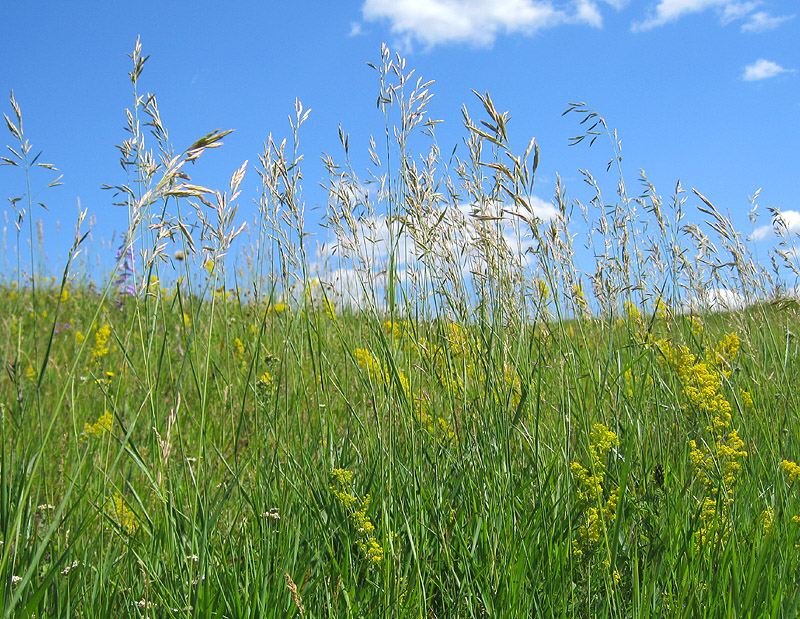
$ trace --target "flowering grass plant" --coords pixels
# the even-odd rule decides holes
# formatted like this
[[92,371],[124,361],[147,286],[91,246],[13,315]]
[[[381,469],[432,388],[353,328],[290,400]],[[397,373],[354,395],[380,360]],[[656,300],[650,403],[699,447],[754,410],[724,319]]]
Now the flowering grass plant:
[[[383,48],[376,70],[387,128],[385,151],[370,142],[371,167],[362,181],[350,162],[349,141],[341,131],[342,161],[326,155],[328,202],[325,222],[334,237],[320,261],[311,259],[301,188],[299,132],[309,112],[297,103],[288,141],[269,139],[256,167],[262,187],[256,224],[245,229],[235,215],[247,163],[233,173],[226,191],[211,190],[190,179],[186,166],[220,144],[227,132],[211,132],[180,152],[171,147],[154,96],[138,94],[145,59],[138,44],[131,56],[134,102],[120,155],[130,183],[112,189],[130,216],[113,273],[103,282],[78,269],[86,231],[82,215],[61,278],[43,277],[35,256],[17,255],[18,273],[0,283],[0,347],[5,370],[0,381],[0,610],[3,617],[793,617],[800,606],[800,421],[796,386],[800,304],[780,292],[786,286],[752,259],[745,242],[707,198],[695,192],[702,221],[690,224],[681,187],[668,207],[643,177],[644,194],[630,198],[620,172],[613,209],[600,196],[600,182],[584,173],[597,196],[582,208],[590,227],[595,269],[578,268],[565,189],[559,183],[553,219],[542,221],[530,205],[539,151],[534,141],[519,155],[509,148],[509,116],[480,94],[481,121],[464,112],[465,148],[444,166],[427,109],[432,84],[413,79],[403,60]],[[3,159],[29,180],[39,165],[23,133],[21,108],[11,95],[11,155]],[[607,136],[616,162],[620,145],[601,117],[582,105],[571,105],[590,137]],[[711,289],[733,290],[747,304],[711,308],[702,295]],[[33,201],[11,201],[21,225],[35,218]]]

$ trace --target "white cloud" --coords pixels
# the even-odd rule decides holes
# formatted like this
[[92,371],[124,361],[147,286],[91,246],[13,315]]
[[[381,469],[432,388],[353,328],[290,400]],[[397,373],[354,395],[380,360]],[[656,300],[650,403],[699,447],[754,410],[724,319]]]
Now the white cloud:
[[[465,43],[477,46],[491,47],[498,36],[505,34],[531,35],[543,29],[564,25],[587,25],[600,29],[603,24],[602,5],[619,11],[629,6],[631,0],[363,0],[362,13],[365,22],[387,21],[391,30],[399,39],[398,44],[409,49],[415,41],[428,48],[447,43]],[[766,12],[757,10],[764,0],[652,0],[645,17],[632,23],[632,31],[646,31],[677,21],[686,16],[713,10],[723,25],[742,19],[741,31],[746,32],[763,32],[775,28],[795,15],[773,16]],[[350,36],[361,34],[361,23],[353,23]]]
[[534,215],[535,215],[541,219],[547,221],[555,219],[558,215],[558,211],[552,203],[532,195],[529,204],[533,210]]
[[[427,47],[450,43],[468,43],[473,45],[490,47],[499,34],[512,33],[533,34],[542,29],[564,24],[586,24],[596,27],[602,26],[602,16],[595,0],[571,0],[555,6],[551,0],[365,0],[361,10],[365,21],[389,20],[391,32],[409,41],[417,40]],[[627,0],[604,0],[608,4],[619,10]]]
[[794,15],[776,16],[772,16],[765,12],[757,12],[750,15],[748,21],[741,26],[742,32],[751,32],[758,33],[767,31],[776,28],[782,23],[794,17]]
[[677,20],[689,14],[702,12],[711,8],[723,8],[727,5],[736,4],[727,0],[660,0],[655,8],[650,10],[650,16],[643,21],[634,23],[633,28],[634,31],[645,31]]
[[645,31],[674,22],[686,16],[712,10],[718,12],[721,23],[725,25],[737,20],[748,19],[742,26],[742,31],[760,32],[777,27],[781,23],[793,16],[772,17],[766,12],[753,12],[761,4],[761,0],[660,0],[650,9],[647,17],[643,20],[633,23],[632,30],[637,31]]
[[718,312],[741,310],[749,305],[748,299],[739,292],[723,287],[709,287],[707,288],[698,288],[693,292],[689,293],[681,302],[678,310],[680,314],[684,314],[703,311]]
[[776,63],[765,59],[760,59],[755,62],[745,67],[742,79],[746,81],[756,81],[770,78],[786,72],[794,72],[794,69],[787,69],[782,67]]
[[350,30],[348,36],[353,37],[358,36],[362,34],[362,27],[360,22],[352,22]]
[[723,24],[727,24],[733,21],[744,18],[756,8],[759,4],[759,2],[731,2],[733,3],[726,4],[722,10],[721,20]]
[[747,304],[746,300],[741,293],[723,288],[711,288],[704,290],[696,296],[692,297],[686,305],[685,310],[733,311],[744,308]]
[[598,28],[602,27],[603,20],[600,11],[595,2],[591,0],[578,0],[576,7],[576,13],[575,20],[580,23],[585,23],[591,26]]
[[755,229],[752,235],[753,241],[761,241],[776,235],[785,237],[793,234],[800,233],[800,212],[792,210],[786,210],[775,214],[775,221],[770,225],[766,225]]
[[[439,260],[458,267],[465,276],[473,269],[481,270],[486,266],[480,250],[485,247],[484,235],[499,222],[495,217],[504,217],[499,232],[507,255],[514,265],[524,268],[531,266],[534,256],[527,251],[534,243],[530,230],[518,218],[508,215],[509,205],[487,204],[482,214],[490,219],[484,219],[472,204],[459,204],[447,214],[447,232],[436,234],[431,228],[431,248],[428,241],[417,239],[407,230],[401,232],[397,224],[390,225],[385,216],[377,215],[361,218],[338,238],[317,247],[316,261],[311,264],[311,271],[327,284],[342,302],[359,307],[377,303],[380,296],[373,288],[385,285],[385,274],[388,262],[391,238],[394,245],[395,267],[403,279],[420,268],[424,262],[426,267],[436,269]],[[546,221],[558,217],[558,212],[552,204],[532,195],[529,204],[535,216]]]

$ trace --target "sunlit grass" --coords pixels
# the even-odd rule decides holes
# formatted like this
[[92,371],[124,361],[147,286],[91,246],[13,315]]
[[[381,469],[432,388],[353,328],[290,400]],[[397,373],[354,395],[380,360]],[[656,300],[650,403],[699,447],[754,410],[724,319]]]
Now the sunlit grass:
[[[5,616],[424,617],[524,617],[795,616],[799,604],[800,438],[796,393],[800,307],[782,298],[729,225],[704,198],[701,209],[734,257],[726,268],[700,228],[671,222],[652,191],[634,201],[620,188],[615,211],[596,201],[596,270],[585,274],[575,262],[562,187],[554,200],[561,215],[549,222],[539,221],[529,204],[539,149],[533,143],[522,157],[508,151],[506,122],[487,94],[481,98],[487,120],[475,123],[465,114],[467,152],[447,181],[438,178],[438,148],[420,162],[406,150],[434,129],[425,112],[428,84],[412,82],[403,62],[384,50],[378,70],[388,123],[400,102],[399,127],[382,155],[373,142],[372,157],[393,162],[392,172],[362,183],[348,164],[328,159],[330,202],[326,221],[336,238],[336,263],[321,268],[310,259],[300,187],[298,132],[307,114],[299,103],[293,121],[294,151],[270,138],[258,170],[263,184],[257,227],[245,233],[234,218],[244,165],[223,194],[192,183],[182,166],[219,144],[226,132],[214,131],[174,157],[152,98],[136,96],[122,158],[132,180],[116,188],[131,217],[113,277],[98,284],[73,268],[83,240],[82,221],[61,277],[38,276],[36,257],[17,255],[18,275],[0,285],[2,472],[0,476],[0,607]],[[727,283],[750,304],[725,311],[702,308],[699,292]],[[229,269],[239,233],[253,236],[238,286]],[[644,220],[630,216],[639,205],[663,234],[653,246],[643,247]],[[597,123],[590,130],[611,137],[603,120],[580,105],[573,108]],[[510,221],[523,223],[526,246],[510,243]],[[11,135],[24,145],[20,112],[15,103]],[[131,77],[136,90],[144,62],[137,44]],[[30,181],[33,163],[19,146],[17,165]],[[384,233],[385,256],[375,254],[372,233]],[[22,223],[34,216],[18,203]]]

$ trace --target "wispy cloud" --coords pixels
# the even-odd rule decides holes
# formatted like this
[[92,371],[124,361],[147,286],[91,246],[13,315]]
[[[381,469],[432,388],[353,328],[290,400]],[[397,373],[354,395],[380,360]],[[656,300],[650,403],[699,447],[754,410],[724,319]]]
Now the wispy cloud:
[[350,30],[348,36],[353,37],[363,34],[362,27],[360,22],[352,22]]
[[777,236],[786,237],[793,234],[800,233],[800,212],[792,210],[775,212],[772,225],[766,225],[756,228],[751,236],[754,241],[760,241]]
[[[563,24],[582,24],[600,28],[602,24],[602,15],[596,0],[572,0],[556,5],[548,0],[365,0],[362,9],[364,21],[377,21],[388,20],[393,33],[409,41],[417,41],[428,47],[450,43],[466,43],[478,46],[491,47],[499,34],[518,33],[529,35],[541,30]],[[619,9],[625,4],[625,0],[606,0],[607,4]]]
[[747,2],[731,2],[724,5],[721,14],[721,22],[725,25],[734,21],[745,18],[749,14],[757,8],[760,2],[756,1],[751,1]]
[[755,81],[762,80],[774,77],[783,73],[794,72],[794,69],[788,69],[781,66],[774,62],[763,59],[758,59],[757,61],[745,67],[742,79],[746,81]]
[[649,11],[649,16],[642,21],[633,23],[633,31],[646,31],[675,21],[689,14],[698,13],[714,8],[724,10],[727,5],[734,5],[741,4],[728,0],[659,0],[656,6]]
[[742,32],[750,32],[759,33],[774,29],[784,22],[792,19],[795,15],[772,16],[765,12],[761,11],[751,14],[741,28]]
[[[570,25],[582,25],[600,28],[604,25],[602,7],[610,7],[618,11],[628,8],[630,0],[363,0],[362,13],[364,22],[388,22],[391,31],[406,48],[418,43],[427,48],[445,44],[464,43],[481,47],[491,47],[499,35],[507,34],[532,35],[544,29]],[[774,16],[763,10],[756,10],[763,4],[763,0],[653,0],[643,18],[633,21],[631,27],[634,32],[647,31],[679,20],[690,15],[714,10],[722,25],[742,20],[741,31],[757,33],[776,28],[795,15]],[[350,36],[361,34],[361,23],[353,23]]]
[[638,32],[650,30],[676,21],[686,16],[712,10],[718,13],[720,21],[723,25],[739,20],[746,20],[741,29],[745,32],[762,32],[774,28],[794,16],[772,16],[764,11],[754,12],[762,4],[761,0],[658,0],[654,7],[651,7],[645,19],[633,23],[632,30]]

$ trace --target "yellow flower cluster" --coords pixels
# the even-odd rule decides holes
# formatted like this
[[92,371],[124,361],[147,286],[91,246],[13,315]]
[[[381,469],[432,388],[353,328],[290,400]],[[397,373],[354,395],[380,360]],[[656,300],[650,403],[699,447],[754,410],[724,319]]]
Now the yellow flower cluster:
[[589,312],[588,304],[581,284],[573,285],[572,292],[572,301],[578,314],[588,314]]
[[700,361],[683,345],[673,346],[668,339],[658,340],[656,344],[664,359],[675,370],[683,385],[683,391],[689,402],[690,407],[696,412],[708,414],[711,420],[707,430],[713,434],[718,434],[730,426],[732,408],[730,403],[721,392],[724,377],[730,376],[732,363],[736,356],[740,344],[737,336],[732,333],[723,337],[713,351],[706,351],[705,361]]
[[671,313],[667,305],[664,303],[663,299],[659,298],[656,302],[654,308],[656,317],[660,319],[667,319],[670,317]]
[[656,340],[655,345],[656,349],[661,353],[665,362],[675,370],[679,377],[683,378],[697,358],[690,352],[688,347],[684,345],[680,345],[674,346],[668,338]]
[[706,446],[698,446],[697,441],[690,440],[690,457],[692,461],[696,477],[713,494],[718,494],[719,490],[723,489],[728,493],[734,492],[737,484],[737,475],[741,469],[741,461],[748,455],[744,443],[735,429],[724,436],[718,437],[713,451]]
[[362,370],[366,371],[371,381],[391,389],[393,384],[399,384],[399,391],[406,397],[410,399],[414,417],[425,429],[445,443],[450,443],[456,439],[456,435],[447,420],[442,417],[433,418],[427,411],[427,400],[423,395],[412,391],[408,380],[403,372],[398,367],[395,371],[396,381],[392,381],[392,374],[388,365],[383,363],[368,350],[369,349],[354,349],[354,356],[357,363]]
[[[362,369],[366,371],[370,379],[374,383],[383,385],[388,388],[392,388],[392,375],[388,366],[384,364],[378,359],[367,349],[356,348],[353,353],[357,363]],[[396,378],[399,383],[400,389],[405,396],[410,397],[411,393],[408,380],[399,368],[396,373]]]
[[639,321],[643,318],[640,310],[632,300],[629,300],[624,302],[624,310],[627,318],[632,321]]
[[708,364],[718,369],[724,376],[731,377],[732,365],[738,353],[740,346],[740,341],[738,337],[735,333],[729,333],[720,340],[713,351],[707,349],[706,356],[706,360]]
[[732,500],[724,498],[718,498],[704,497],[701,504],[701,509],[698,517],[699,527],[694,533],[696,545],[705,545],[709,544],[714,545],[725,542],[727,539],[730,531],[728,511]]
[[774,511],[772,507],[767,507],[767,509],[762,512],[761,517],[761,522],[763,526],[764,532],[767,535],[772,529],[774,524],[775,516]]
[[694,473],[704,492],[698,517],[698,527],[694,534],[697,544],[714,544],[725,541],[729,533],[729,515],[743,461],[748,455],[744,441],[740,438],[736,429],[732,429],[732,406],[722,392],[723,378],[731,376],[732,366],[740,346],[739,338],[733,332],[724,336],[713,349],[706,349],[704,360],[700,360],[684,345],[673,347],[668,340],[659,340],[657,346],[667,363],[673,367],[681,381],[684,393],[692,410],[705,415],[709,421],[706,427],[711,439],[699,443],[694,440],[689,441],[690,453]]
[[91,350],[92,359],[98,360],[105,356],[109,353],[109,340],[111,332],[110,324],[107,323],[96,330],[95,335],[95,343]]
[[550,290],[546,280],[543,278],[538,279],[538,292],[540,301],[544,303],[548,301],[550,294]]
[[273,304],[269,307],[268,313],[271,315],[276,314],[280,314],[286,312],[288,309],[288,304],[281,302]]
[[328,319],[334,321],[336,318],[335,306],[333,302],[326,296],[323,301],[323,307],[326,315]]
[[[619,444],[618,437],[603,424],[595,423],[590,431],[589,444],[589,466],[587,467],[576,461],[569,466],[576,485],[578,500],[582,510],[581,524],[577,530],[582,546],[590,548],[598,543],[605,534],[607,523],[615,519],[619,497],[619,488],[612,490],[605,502],[603,484],[606,473],[606,458],[611,449]],[[582,550],[578,548],[573,552],[578,555],[582,554]]]
[[780,465],[787,477],[788,484],[792,484],[797,481],[800,477],[800,465],[793,461],[783,460]]
[[273,377],[266,370],[257,381],[256,386],[262,393],[268,391],[272,388],[273,382]]
[[113,425],[113,414],[106,410],[103,415],[100,416],[96,422],[92,424],[86,423],[84,425],[84,435],[89,436],[101,437],[106,433],[110,431]]
[[118,492],[115,492],[113,496],[108,502],[105,510],[108,517],[113,521],[126,533],[130,535],[134,534],[138,528],[139,524],[138,520],[135,514],[126,504]]
[[335,469],[331,472],[332,484],[328,487],[347,514],[350,521],[357,533],[356,545],[363,554],[366,560],[371,566],[380,564],[384,556],[384,552],[375,535],[375,527],[367,515],[367,511],[371,501],[370,495],[366,495],[360,499],[352,493],[352,483],[354,472],[342,469]]

